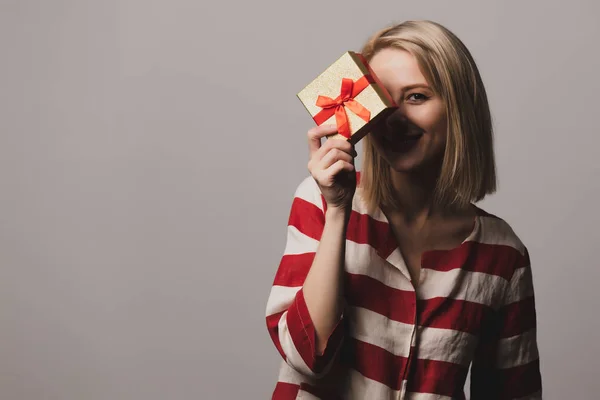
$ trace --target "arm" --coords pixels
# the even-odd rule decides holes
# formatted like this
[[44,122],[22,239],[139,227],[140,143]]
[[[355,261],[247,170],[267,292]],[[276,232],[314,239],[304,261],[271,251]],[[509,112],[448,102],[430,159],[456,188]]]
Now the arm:
[[537,400],[542,399],[542,387],[536,331],[536,315],[532,274],[529,257],[526,247],[524,253],[516,263],[502,306],[494,316],[494,320],[483,333],[473,363],[471,374],[471,399],[476,400],[504,399]]
[[332,364],[343,339],[343,328],[341,322],[341,316],[344,305],[342,287],[346,227],[349,212],[331,208],[324,212],[323,202],[317,186],[310,176],[300,184],[295,194],[289,218],[286,248],[278,268],[267,305],[267,326],[272,339],[278,350],[287,363],[299,372],[312,377],[317,377],[325,373]]

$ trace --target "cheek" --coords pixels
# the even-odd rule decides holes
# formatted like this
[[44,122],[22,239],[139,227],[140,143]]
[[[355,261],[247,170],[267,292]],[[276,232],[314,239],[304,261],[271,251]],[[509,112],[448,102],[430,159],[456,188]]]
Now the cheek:
[[369,139],[374,147],[379,150],[382,136],[384,135],[386,131],[385,127],[382,122],[381,123],[374,125],[369,134]]
[[416,107],[411,112],[410,118],[425,131],[429,133],[438,135],[441,133],[445,134],[447,125],[445,111],[441,105],[432,103],[431,105]]
[[375,150],[378,154],[382,154],[385,153],[384,149],[381,143],[380,139],[377,135],[373,134],[371,134],[370,139],[372,145]]
[[439,140],[445,144],[447,140],[447,120],[445,116],[446,115],[442,115],[440,119],[437,121],[435,129],[436,135],[439,136]]

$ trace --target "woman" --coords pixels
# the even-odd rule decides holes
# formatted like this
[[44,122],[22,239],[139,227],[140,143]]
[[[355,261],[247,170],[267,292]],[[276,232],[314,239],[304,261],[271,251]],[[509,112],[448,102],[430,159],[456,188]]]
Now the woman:
[[471,365],[471,399],[541,399],[541,388],[532,277],[527,249],[505,221],[484,211],[473,204],[497,189],[491,120],[485,89],[474,61],[462,42],[443,26],[429,21],[410,21],[377,32],[361,51],[399,106],[393,114],[373,129],[364,140],[363,170],[358,174],[354,168],[355,149],[346,141],[320,139],[335,132],[335,126],[321,126],[308,131],[310,155],[308,166],[311,175],[299,184],[291,207],[286,248],[277,272],[267,306],[267,325],[274,344],[284,359],[273,399],[465,399],[464,386]]

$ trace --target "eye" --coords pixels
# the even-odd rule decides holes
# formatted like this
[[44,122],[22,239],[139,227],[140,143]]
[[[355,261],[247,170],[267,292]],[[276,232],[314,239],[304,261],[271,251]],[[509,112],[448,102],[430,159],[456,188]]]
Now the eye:
[[407,98],[407,100],[415,102],[421,102],[426,100],[430,98],[429,97],[421,93],[411,93]]

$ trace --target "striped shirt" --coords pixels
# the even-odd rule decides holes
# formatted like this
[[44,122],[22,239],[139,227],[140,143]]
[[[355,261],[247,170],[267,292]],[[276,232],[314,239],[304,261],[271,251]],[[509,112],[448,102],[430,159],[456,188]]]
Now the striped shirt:
[[322,354],[315,352],[315,330],[304,299],[302,285],[314,258],[324,226],[326,204],[314,179],[309,176],[300,183],[295,192],[288,221],[286,246],[273,282],[266,309],[267,328],[275,346],[283,358],[272,399],[391,399],[438,400],[465,399],[464,388],[468,371],[471,366],[471,399],[541,399],[542,394],[536,331],[536,316],[531,269],[527,250],[507,222],[478,208],[472,233],[458,246],[450,250],[434,250],[423,253],[419,283],[415,290],[386,216],[379,210],[369,215],[361,198],[361,187],[356,189],[346,235],[344,311]]

